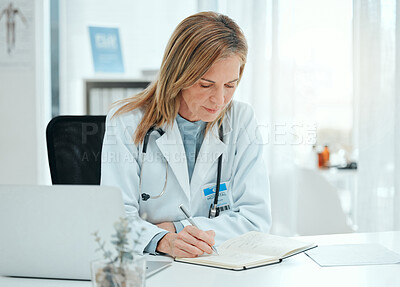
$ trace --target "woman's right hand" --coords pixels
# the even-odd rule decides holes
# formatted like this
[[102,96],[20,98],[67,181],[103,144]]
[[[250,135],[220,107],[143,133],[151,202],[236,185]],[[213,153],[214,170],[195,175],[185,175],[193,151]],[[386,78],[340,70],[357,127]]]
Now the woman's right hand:
[[211,247],[215,244],[214,237],[215,239],[215,232],[211,230],[207,231],[203,231],[195,227],[190,225],[185,227],[181,232],[177,233],[167,233],[159,242],[157,246],[157,251],[168,254],[173,257],[187,257],[191,258],[196,257],[205,253],[211,254],[213,251]]

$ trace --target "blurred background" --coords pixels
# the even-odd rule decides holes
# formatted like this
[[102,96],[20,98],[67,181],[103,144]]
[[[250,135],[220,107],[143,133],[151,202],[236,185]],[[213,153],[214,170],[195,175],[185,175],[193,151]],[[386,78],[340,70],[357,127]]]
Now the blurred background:
[[273,218],[272,233],[288,236],[353,232],[400,230],[400,10],[399,1],[391,0],[152,0],[145,1],[132,0],[0,0],[0,184],[51,184],[46,148],[45,131],[48,122],[57,115],[106,115],[109,105],[115,100],[132,95],[145,87],[156,75],[168,40],[177,24],[186,17],[200,11],[216,11],[230,16],[241,26],[247,38],[249,46],[248,62],[241,82],[235,94],[235,99],[249,103],[254,107],[264,141],[264,159],[269,169]]

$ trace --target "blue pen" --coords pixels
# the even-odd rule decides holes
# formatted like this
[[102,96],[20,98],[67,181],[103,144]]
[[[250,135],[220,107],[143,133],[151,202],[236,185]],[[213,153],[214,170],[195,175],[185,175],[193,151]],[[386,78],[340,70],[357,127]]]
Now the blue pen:
[[[199,229],[199,228],[195,223],[191,217],[189,213],[186,208],[185,208],[183,204],[180,204],[179,207],[185,216],[186,218],[190,223],[192,225]],[[220,254],[218,253],[217,249],[213,246],[211,247],[214,252],[218,255]]]

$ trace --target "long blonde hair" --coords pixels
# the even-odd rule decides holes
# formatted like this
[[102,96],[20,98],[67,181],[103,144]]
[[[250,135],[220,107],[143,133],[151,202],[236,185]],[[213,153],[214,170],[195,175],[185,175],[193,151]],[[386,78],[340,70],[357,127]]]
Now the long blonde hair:
[[[247,57],[247,42],[241,29],[230,17],[213,12],[201,12],[186,18],[177,26],[168,43],[165,50],[160,70],[155,80],[143,91],[132,97],[118,101],[113,105],[122,105],[113,116],[117,116],[139,108],[143,109],[144,115],[135,132],[134,137],[135,144],[142,142],[147,131],[153,126],[159,127],[165,124],[172,125],[179,111],[181,90],[189,87],[196,83],[210,68],[215,61],[234,55],[238,56],[241,62],[239,74],[239,81],[242,76]],[[230,107],[230,103],[214,122],[208,123],[207,130],[224,117],[226,112]]]

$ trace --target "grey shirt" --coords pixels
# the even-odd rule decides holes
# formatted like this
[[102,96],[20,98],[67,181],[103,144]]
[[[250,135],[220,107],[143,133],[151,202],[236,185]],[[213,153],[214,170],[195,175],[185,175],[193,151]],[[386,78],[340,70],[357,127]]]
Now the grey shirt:
[[189,180],[191,180],[194,168],[195,162],[203,141],[205,128],[207,123],[202,121],[191,122],[183,118],[178,114],[176,120],[180,131],[184,146],[187,161],[189,177]]

